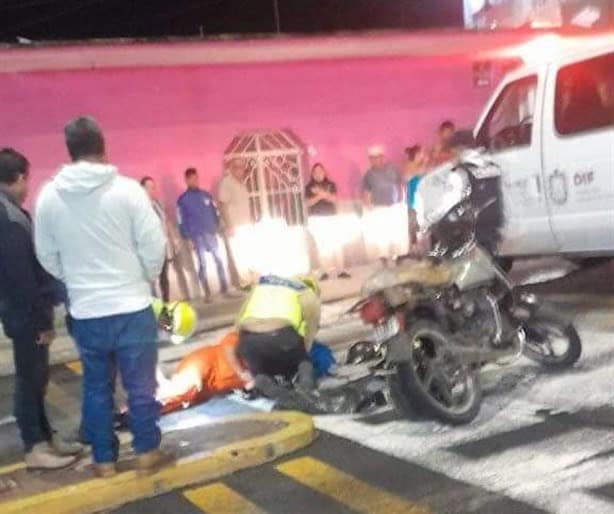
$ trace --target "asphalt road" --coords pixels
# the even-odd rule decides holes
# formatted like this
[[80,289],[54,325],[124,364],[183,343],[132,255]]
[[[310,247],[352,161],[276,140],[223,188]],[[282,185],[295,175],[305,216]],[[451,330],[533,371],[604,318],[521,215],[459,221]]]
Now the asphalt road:
[[[560,374],[549,374],[523,358],[506,368],[490,367],[483,372],[485,396],[481,415],[469,426],[452,428],[433,422],[409,422],[388,407],[362,416],[332,416],[315,418],[321,434],[314,445],[288,459],[175,493],[123,507],[118,513],[148,512],[163,513],[347,513],[522,513],[553,512],[567,514],[614,513],[614,409],[611,405],[614,376],[614,347],[612,343],[614,288],[611,284],[614,269],[610,264],[570,274],[562,278],[531,288],[556,300],[575,320],[584,342],[585,352],[577,368]],[[51,415],[62,428],[72,428],[78,419],[80,373],[77,365],[54,367],[49,397]],[[568,273],[571,269],[564,263],[547,261],[519,266],[514,275],[518,281],[540,282],[554,274]],[[0,427],[1,462],[18,459],[19,451],[14,425],[7,417]],[[205,418],[260,408],[227,398],[207,405]],[[9,410],[11,380],[0,382],[0,418]]]

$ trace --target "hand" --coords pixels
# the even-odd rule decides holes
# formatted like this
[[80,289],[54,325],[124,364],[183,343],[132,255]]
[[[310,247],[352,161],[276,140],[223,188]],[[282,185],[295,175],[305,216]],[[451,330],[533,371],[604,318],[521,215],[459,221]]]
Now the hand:
[[54,340],[56,336],[55,330],[51,329],[53,330],[44,331],[40,333],[37,339],[37,344],[43,346],[47,346],[51,345]]
[[250,390],[254,388],[255,384],[254,383],[254,378],[250,372],[245,370],[246,371],[241,372],[239,376],[244,383],[244,387],[246,390]]

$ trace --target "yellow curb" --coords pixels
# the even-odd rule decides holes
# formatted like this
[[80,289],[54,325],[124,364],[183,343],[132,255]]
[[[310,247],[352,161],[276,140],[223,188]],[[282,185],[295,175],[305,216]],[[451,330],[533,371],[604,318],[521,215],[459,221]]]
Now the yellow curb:
[[154,475],[142,477],[131,471],[123,472],[110,479],[91,479],[43,493],[15,500],[0,503],[0,513],[5,514],[87,514],[104,509],[110,509],[134,501],[159,495],[193,484],[219,478],[240,470],[260,465],[303,448],[311,443],[316,435],[311,417],[297,412],[279,412],[232,416],[229,420],[282,422],[288,425],[270,434],[249,439],[219,448],[210,453],[192,456],[178,461],[174,466],[163,469]]
[[0,467],[0,476],[18,471],[25,468],[25,463],[21,462],[16,463],[12,464],[2,467]]

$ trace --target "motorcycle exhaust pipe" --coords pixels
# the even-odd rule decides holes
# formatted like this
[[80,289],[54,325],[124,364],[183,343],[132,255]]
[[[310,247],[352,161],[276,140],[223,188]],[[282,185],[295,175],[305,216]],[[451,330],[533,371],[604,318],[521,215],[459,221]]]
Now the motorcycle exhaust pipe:
[[494,348],[483,349],[475,348],[452,342],[450,346],[451,351],[457,356],[466,364],[480,364],[488,362],[495,362],[499,360],[519,357],[522,353],[525,341],[525,335],[523,330],[519,330],[513,340],[512,344],[501,349],[492,349]]
[[[495,362],[501,359],[507,359],[519,357],[523,351],[526,338],[524,330],[520,329],[516,334],[511,344],[501,349],[495,349],[491,348],[485,349],[476,348],[470,340],[465,344],[454,342],[454,339],[458,341],[460,337],[456,336],[445,345],[447,349],[466,365]],[[386,361],[388,365],[393,365],[412,361],[411,349],[412,341],[406,333],[399,333],[387,343]]]

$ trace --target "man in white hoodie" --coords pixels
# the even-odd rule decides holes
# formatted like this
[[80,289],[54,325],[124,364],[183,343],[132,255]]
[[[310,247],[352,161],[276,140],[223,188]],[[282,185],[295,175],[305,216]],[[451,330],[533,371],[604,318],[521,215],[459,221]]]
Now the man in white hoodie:
[[62,167],[52,181],[43,188],[37,201],[35,223],[35,243],[37,255],[43,267],[67,286],[72,322],[72,334],[78,345],[84,370],[83,397],[83,426],[87,440],[92,444],[97,474],[106,477],[116,474],[115,462],[118,456],[118,444],[113,429],[113,411],[114,369],[118,367],[128,398],[133,447],[137,455],[137,468],[145,472],[159,466],[163,459],[159,449],[161,435],[158,427],[159,407],[155,400],[157,353],[157,325],[151,305],[150,283],[159,277],[165,257],[165,238],[161,223],[145,193],[137,182],[118,174],[117,168],[107,163],[104,137],[95,120],[84,116],[69,122],[65,128],[66,146],[73,162]]

